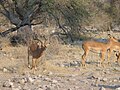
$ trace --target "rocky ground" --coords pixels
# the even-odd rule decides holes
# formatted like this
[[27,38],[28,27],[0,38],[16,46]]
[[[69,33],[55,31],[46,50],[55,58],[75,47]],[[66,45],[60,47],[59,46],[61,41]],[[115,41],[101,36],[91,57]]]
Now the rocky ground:
[[51,53],[51,47],[48,47],[45,54],[40,58],[44,61],[44,64],[38,66],[38,70],[37,70],[34,75],[31,70],[27,67],[27,49],[25,46],[21,46],[21,45],[17,47],[8,46],[4,48],[0,51],[0,90],[120,90],[120,65],[119,65],[113,61],[117,59],[116,58],[114,54],[111,56],[111,63],[109,66],[107,63],[107,59],[104,63],[106,67],[98,67],[99,58],[99,54],[93,53],[91,52],[88,57],[87,62],[87,67],[82,69],[81,64],[81,57],[83,53],[83,50],[80,43],[77,45],[59,45],[59,49],[58,47],[55,53]]

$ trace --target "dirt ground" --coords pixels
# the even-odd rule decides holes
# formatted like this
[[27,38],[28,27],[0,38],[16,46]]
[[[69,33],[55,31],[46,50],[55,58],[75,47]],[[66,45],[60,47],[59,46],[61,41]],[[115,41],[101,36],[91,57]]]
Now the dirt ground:
[[[61,45],[60,43],[59,48],[55,48],[56,53],[53,53],[51,49],[52,47],[49,46],[44,54],[39,60],[40,61],[41,60],[45,63],[41,65],[39,63],[38,68],[38,69],[35,74],[36,75],[33,75],[31,70],[27,67],[27,47],[21,45],[16,47],[8,46],[7,46],[0,51],[0,90],[120,90],[120,65],[119,65],[113,61],[117,59],[116,58],[114,54],[111,56],[111,63],[109,66],[107,63],[107,57],[104,63],[106,67],[100,67],[99,68],[98,63],[100,60],[100,55],[96,53],[90,52],[88,57],[87,58],[87,67],[82,69],[81,64],[81,57],[83,53],[83,50],[80,43],[77,44],[71,45]],[[33,79],[31,80],[32,84],[29,82],[23,82],[22,84],[13,80],[17,77],[17,80],[24,78],[28,75]],[[5,84],[6,80],[12,83]],[[36,83],[39,79],[40,83],[36,85]],[[49,81],[52,80],[52,83]]]

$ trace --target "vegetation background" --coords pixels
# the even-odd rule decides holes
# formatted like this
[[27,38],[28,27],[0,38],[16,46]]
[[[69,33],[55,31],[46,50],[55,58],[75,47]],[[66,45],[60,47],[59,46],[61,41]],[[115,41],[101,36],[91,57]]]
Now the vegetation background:
[[[119,39],[120,37],[119,33],[120,31],[120,0],[0,0],[0,89],[3,90],[56,90],[56,86],[58,90],[115,90],[119,90],[120,84],[120,70],[119,66],[114,62],[116,58],[114,54],[112,54],[111,61],[111,65],[107,66],[106,60],[105,63],[106,67],[102,68],[97,66],[99,61],[99,55],[94,53],[90,53],[86,61],[87,65],[87,69],[81,68],[81,57],[83,53],[82,45],[82,41],[85,40],[97,39],[103,41],[108,38],[106,34],[111,34]],[[50,44],[47,48],[45,52],[39,61],[42,60],[46,63],[42,65],[38,65],[38,70],[36,71],[36,75],[32,75],[30,70],[27,66],[27,47],[29,40],[33,39],[36,34],[38,38],[42,39],[42,35],[49,39]],[[53,89],[45,89],[49,87]],[[28,81],[25,81],[27,77]],[[41,89],[35,89],[39,87]],[[54,78],[56,81],[53,82]]]
[[57,34],[65,36],[71,40],[72,41],[73,41],[77,38],[78,39],[83,38],[85,37],[80,37],[84,34],[86,37],[86,30],[96,30],[97,32],[101,31],[109,31],[109,27],[113,30],[119,31],[120,19],[120,1],[118,0],[73,0],[33,0],[35,1],[31,0],[0,0],[0,13],[1,11],[0,18],[1,36],[5,36],[9,33],[13,32],[17,30],[20,32],[21,32],[21,28],[26,25],[30,26],[29,27],[29,29],[26,33],[30,32],[33,26],[37,25],[41,25],[44,27],[50,27],[59,29],[57,31],[56,29]]

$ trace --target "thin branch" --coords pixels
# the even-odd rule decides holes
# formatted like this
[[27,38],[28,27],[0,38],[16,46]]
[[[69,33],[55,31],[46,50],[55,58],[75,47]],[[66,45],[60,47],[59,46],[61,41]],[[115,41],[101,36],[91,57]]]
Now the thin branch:
[[4,37],[8,34],[17,30],[18,29],[20,28],[18,27],[14,27],[16,28],[12,28],[0,33],[0,36]]
[[7,17],[9,16],[9,11],[5,8],[3,3],[0,3],[0,4],[2,7],[4,11],[5,12],[0,12],[3,14]]
[[43,19],[41,22],[33,23],[30,24],[32,25],[36,25],[41,24],[45,21]]

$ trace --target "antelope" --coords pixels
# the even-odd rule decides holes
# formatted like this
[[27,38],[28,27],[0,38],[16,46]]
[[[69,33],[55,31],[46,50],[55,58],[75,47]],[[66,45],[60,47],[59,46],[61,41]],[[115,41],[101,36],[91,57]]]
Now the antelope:
[[38,63],[38,59],[42,56],[47,47],[46,44],[46,39],[44,43],[40,40],[38,39],[36,40],[40,41],[41,45],[41,46],[37,43],[39,42],[32,41],[32,42],[28,47],[28,67],[30,67],[30,62],[29,57],[31,54],[32,58],[32,68],[30,68],[34,70],[34,71],[38,68],[36,68]]
[[[113,42],[117,42],[119,41],[115,38],[109,35],[108,34],[109,38],[109,41],[106,43],[94,41],[87,41],[83,42],[82,47],[84,51],[84,54],[82,56],[82,66],[85,66],[85,60],[89,52],[89,51],[96,50],[94,51],[99,51],[101,55],[100,64],[101,67],[101,63],[102,65],[105,58],[105,53],[106,53],[109,48],[110,50],[110,48],[113,44]],[[107,54],[110,55],[110,54],[111,53]],[[109,55],[108,57],[110,57]]]
[[[116,53],[116,57],[117,57],[117,63],[119,63],[119,58],[120,58],[120,42],[116,42],[114,41],[112,42],[113,45],[111,45],[110,49],[109,49],[109,56],[111,56],[111,54],[113,51],[118,52]],[[109,58],[111,58],[109,57]]]

